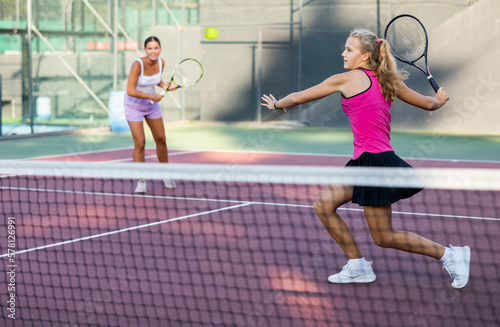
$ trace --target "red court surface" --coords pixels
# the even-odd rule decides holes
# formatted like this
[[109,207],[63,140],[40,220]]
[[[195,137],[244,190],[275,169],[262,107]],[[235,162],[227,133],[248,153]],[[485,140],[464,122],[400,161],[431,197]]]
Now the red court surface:
[[[79,178],[53,178],[25,176],[12,176],[1,179],[3,215],[16,217],[18,274],[17,281],[18,316],[15,323],[3,313],[0,319],[1,326],[432,326],[499,326],[500,316],[494,309],[500,301],[500,280],[497,273],[500,256],[494,249],[500,231],[499,192],[424,190],[408,200],[402,200],[393,206],[394,227],[415,232],[443,244],[468,245],[472,248],[471,280],[464,290],[451,289],[449,276],[434,259],[374,246],[359,205],[347,204],[339,212],[349,223],[365,256],[373,263],[377,279],[373,284],[335,285],[327,283],[328,276],[339,271],[347,259],[315,216],[311,206],[324,186],[255,184],[177,181],[177,190],[167,190],[158,182],[150,182],[147,195],[134,195],[135,181]],[[174,150],[170,152],[171,162],[294,165],[344,165],[348,157],[289,154]],[[69,160],[118,162],[130,161],[131,149],[44,158],[37,160]],[[416,166],[437,167],[471,167],[471,163],[428,160],[411,162]],[[485,168],[500,168],[500,163],[480,163]],[[7,229],[0,229],[0,239],[7,239]],[[148,150],[149,161],[156,161],[153,150]],[[4,273],[0,282],[7,285]],[[8,264],[4,255],[0,263]]]

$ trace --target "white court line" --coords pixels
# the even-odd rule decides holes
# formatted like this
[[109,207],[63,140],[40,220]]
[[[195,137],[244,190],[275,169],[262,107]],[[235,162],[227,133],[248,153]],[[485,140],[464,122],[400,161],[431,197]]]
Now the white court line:
[[[295,156],[314,156],[338,158],[351,158],[353,155],[335,154],[313,153],[296,153],[272,151],[257,151],[241,150],[209,149],[211,150],[203,149],[194,149],[190,150],[184,149],[171,148],[171,150],[182,151],[180,154],[186,154],[202,152],[212,152],[235,153],[245,153],[268,154]],[[401,157],[406,160],[427,161],[432,161],[451,162],[455,163],[459,162],[476,163],[500,163],[500,161],[490,160],[479,160],[457,159],[429,158],[417,158]],[[119,151],[128,149],[133,150],[129,147],[125,147],[121,148],[117,148],[100,150],[80,152],[36,157],[26,158],[30,160],[37,159],[46,159],[63,156],[75,156],[85,154],[100,153],[110,151]],[[119,162],[119,159],[115,161],[105,161],[108,162]],[[169,156],[178,154],[175,153],[169,154]],[[150,159],[156,156],[148,156]],[[121,159],[121,161],[125,161],[129,159]],[[152,148],[149,148],[150,151]]]
[[114,148],[110,149],[94,150],[90,151],[76,152],[61,154],[43,156],[33,157],[27,158],[23,160],[32,160],[47,159],[64,156],[76,156],[84,154],[100,153],[105,152],[111,152],[124,150],[128,149],[132,149],[129,147],[124,147],[120,148]]
[[[452,215],[445,214],[423,213],[412,212],[398,211],[392,211],[393,214],[400,214],[418,216],[427,216],[440,217],[449,218],[468,219],[483,220],[500,221],[500,218],[482,217],[474,216]],[[363,209],[349,208],[339,208],[339,210],[352,211],[363,211]]]
[[[291,152],[265,151],[234,150],[230,150],[220,149],[221,150],[213,149],[199,149],[193,151],[208,152],[212,152],[235,153],[245,153],[268,154],[284,155],[295,156],[313,156],[324,157],[341,158],[345,158],[350,159],[353,155],[339,154],[311,153]],[[500,163],[500,161],[490,160],[481,160],[455,159],[433,158],[419,158],[401,157],[406,160],[427,161],[457,162],[483,163]],[[180,148],[175,150],[181,150]]]
[[[133,150],[133,148],[127,147],[117,148],[100,150],[90,151],[78,152],[63,154],[52,155],[26,158],[21,160],[33,160],[48,159],[52,158],[68,156],[72,157],[76,157],[80,155],[98,153],[109,152],[113,152],[125,150]],[[206,151],[204,150],[176,150],[177,152],[173,153],[169,153],[169,156],[188,154]],[[132,160],[132,157],[124,159],[119,159],[107,161],[101,161],[101,163],[108,162],[119,162],[123,161]],[[146,156],[146,158],[156,158],[156,154],[151,156]],[[148,150],[154,150],[152,149],[145,149]]]
[[0,175],[0,178],[6,178],[19,176],[23,176],[24,175],[16,174],[8,174],[4,175]]
[[[195,201],[216,202],[244,204],[251,204],[275,206],[283,206],[305,208],[313,208],[313,205],[307,205],[287,203],[265,202],[261,202],[241,200],[219,199],[169,196],[140,195],[121,193],[94,192],[86,191],[63,190],[51,189],[27,188],[17,187],[4,187],[0,186],[0,190],[29,191],[52,193],[60,193],[84,195],[117,196],[115,197],[136,197],[158,199],[185,200]],[[485,220],[500,221],[500,218],[492,217],[467,216],[463,215],[454,215],[431,213],[424,213],[400,211],[393,211],[393,214],[401,214],[417,216],[428,216],[443,217],[464,219]],[[341,208],[338,210],[353,211],[364,211],[360,208]]]
[[[190,151],[187,151],[171,153],[168,154],[169,157],[179,155],[191,154],[194,153],[203,152],[203,150],[194,150]],[[97,163],[108,163],[123,162],[127,162],[133,160],[131,157],[129,158],[123,159],[107,160],[109,161],[94,162]],[[145,159],[150,159],[155,158],[158,156],[156,155],[148,155],[150,156],[145,156]]]
[[[208,211],[192,214],[174,218],[160,221],[126,228],[104,233],[98,234],[55,243],[36,247],[18,251],[15,252],[16,256],[18,254],[30,252],[54,247],[69,244],[91,239],[107,236],[120,233],[144,228],[154,226],[171,222],[185,219],[214,213],[237,208],[250,205],[253,203],[248,202],[223,208],[216,209]],[[9,253],[0,255],[0,258],[5,257],[9,255]]]
[[0,190],[28,191],[42,192],[51,193],[61,193],[83,195],[115,196],[118,197],[135,197],[146,198],[161,199],[184,200],[200,201],[213,202],[236,203],[240,204],[245,203],[256,203],[256,202],[237,200],[222,199],[200,198],[185,197],[167,196],[139,195],[136,194],[118,193],[96,192],[84,191],[64,190],[50,189],[30,188],[14,187],[1,187],[0,185]]
[[[268,202],[252,202],[240,200],[227,200],[204,198],[176,197],[172,196],[140,196],[142,197],[162,199],[169,199],[219,202],[238,203],[232,206],[206,211],[152,223],[135,226],[109,232],[89,236],[51,244],[28,249],[16,251],[16,254],[24,253],[53,247],[82,241],[106,236],[133,230],[141,229],[170,222],[209,214],[251,205],[261,205],[282,206],[306,208],[313,209],[312,205],[306,205]],[[2,189],[24,191],[36,191],[56,193],[66,193],[92,195],[102,195],[124,197],[135,197],[135,195],[129,194],[121,194],[83,191],[54,190],[48,189],[24,188],[0,187]],[[429,216],[453,218],[500,221],[500,218],[496,218],[469,216],[426,213],[409,212],[399,211],[393,211],[393,214],[401,214],[417,216]],[[356,211],[360,212],[364,209],[348,208],[339,208],[339,210],[352,211]],[[0,258],[10,255],[7,253],[0,256]]]
[[[134,159],[130,158],[127,158],[125,159],[120,159],[104,161],[97,161],[87,162],[90,164],[113,163],[120,162],[128,162]],[[201,152],[204,150],[194,150],[192,151],[188,151],[172,153],[170,154],[169,152],[169,157],[171,156],[189,154]],[[17,176],[25,176],[25,174],[11,174],[9,175],[0,175],[0,178],[14,177]],[[44,158],[59,157],[57,156],[46,156],[48,157],[43,157],[31,158],[29,159],[39,159]],[[151,155],[149,156],[145,156],[145,159],[149,159],[158,157],[155,155]],[[104,152],[108,150],[103,150],[101,151],[96,151],[96,153],[99,152]],[[122,148],[125,149],[130,149],[128,148]],[[91,153],[95,153],[93,152],[88,152]]]

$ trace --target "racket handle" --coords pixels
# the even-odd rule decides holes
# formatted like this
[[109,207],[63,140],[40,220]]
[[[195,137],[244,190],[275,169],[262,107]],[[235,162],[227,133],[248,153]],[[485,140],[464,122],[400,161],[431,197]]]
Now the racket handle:
[[[159,94],[162,95],[166,94],[167,90],[164,90]],[[151,102],[149,103],[154,104],[154,101],[152,100],[149,101]]]
[[437,93],[440,87],[439,86],[435,80],[432,76],[429,76],[427,77],[429,82],[433,88],[436,93]]

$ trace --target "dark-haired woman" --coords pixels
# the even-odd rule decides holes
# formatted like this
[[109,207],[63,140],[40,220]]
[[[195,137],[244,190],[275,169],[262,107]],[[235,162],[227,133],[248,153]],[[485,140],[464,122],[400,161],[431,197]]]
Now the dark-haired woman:
[[[155,93],[155,85],[163,89],[175,90],[176,87],[167,83],[163,82],[161,77],[165,62],[160,58],[161,48],[160,40],[156,36],[151,36],[145,40],[144,45],[146,56],[135,60],[134,59],[128,79],[127,90],[125,97],[125,115],[130,127],[134,143],[133,162],[145,162],[145,135],[143,121],[145,120],[151,131],[156,145],[156,151],[158,159],[161,163],[168,163],[168,153],[163,120],[159,102],[164,96]],[[140,179],[134,192],[139,193],[147,193],[146,180]],[[164,181],[165,188],[173,189],[177,186],[174,181],[168,179]]]

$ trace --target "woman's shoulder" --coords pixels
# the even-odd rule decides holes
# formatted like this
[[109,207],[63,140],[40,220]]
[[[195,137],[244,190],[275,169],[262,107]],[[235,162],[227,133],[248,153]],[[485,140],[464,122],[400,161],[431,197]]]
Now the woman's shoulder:
[[368,74],[368,73],[363,70],[359,69],[355,69],[344,72],[346,81],[344,87],[342,91],[342,95],[346,98],[351,98],[366,91],[370,88],[372,84],[371,79]]
[[330,76],[330,78],[334,78],[346,81],[355,77],[356,77],[359,72],[358,72],[354,70],[348,70],[346,71],[333,74],[335,75]]
[[140,74],[142,70],[143,63],[141,58],[136,58],[132,63],[131,67],[131,71],[132,73],[136,73]]
[[141,58],[137,58],[132,62],[132,66],[142,66],[144,63],[142,56]]
[[372,71],[364,69],[358,68],[360,69],[355,69],[349,70],[339,74],[342,74],[346,76],[351,78],[361,76],[365,76],[371,72]]

